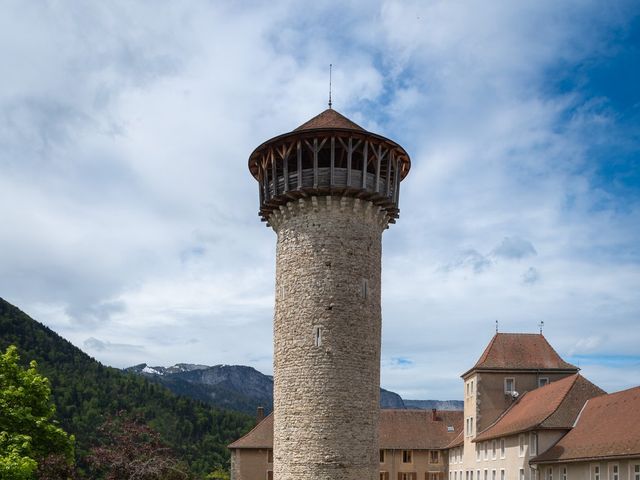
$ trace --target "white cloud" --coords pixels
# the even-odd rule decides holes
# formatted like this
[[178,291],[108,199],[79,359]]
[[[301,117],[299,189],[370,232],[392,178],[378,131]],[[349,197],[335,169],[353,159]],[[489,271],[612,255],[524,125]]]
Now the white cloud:
[[[329,62],[334,64],[334,107],[365,127],[397,140],[412,154],[412,170],[403,186],[400,221],[384,234],[383,304],[384,310],[383,385],[408,397],[461,398],[458,375],[474,363],[499,320],[504,331],[534,331],[543,319],[549,339],[562,354],[633,352],[638,339],[632,327],[640,316],[637,240],[640,211],[637,204],[593,183],[596,168],[589,149],[616,141],[616,115],[603,99],[586,97],[579,89],[553,90],[551,72],[566,71],[614,50],[609,41],[627,24],[632,1],[603,12],[598,2],[405,2],[300,3],[284,1],[266,4],[88,2],[76,5],[5,3],[0,8],[0,55],[3,75],[0,81],[0,185],[0,293],[81,347],[90,336],[107,345],[138,345],[141,351],[95,350],[97,358],[110,364],[245,363],[270,373],[275,235],[257,220],[257,189],[245,166],[249,153],[263,140],[293,128],[325,108]],[[612,371],[593,369],[596,384]],[[399,370],[392,359],[411,359]]]

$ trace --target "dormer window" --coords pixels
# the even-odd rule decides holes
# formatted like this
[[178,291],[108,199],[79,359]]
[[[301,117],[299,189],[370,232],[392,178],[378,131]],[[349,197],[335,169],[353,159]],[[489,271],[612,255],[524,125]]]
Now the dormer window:
[[516,391],[515,382],[515,378],[511,377],[506,377],[504,380],[504,388],[505,394],[510,394]]
[[540,377],[538,380],[538,387],[541,387],[547,385],[549,382],[549,378],[547,377]]

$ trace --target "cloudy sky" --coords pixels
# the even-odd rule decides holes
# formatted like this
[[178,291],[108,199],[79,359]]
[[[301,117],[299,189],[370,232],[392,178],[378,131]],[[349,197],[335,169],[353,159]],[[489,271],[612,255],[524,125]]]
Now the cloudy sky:
[[610,392],[640,384],[640,4],[635,0],[343,2],[249,1],[39,1],[3,0],[0,11],[0,294],[99,360],[119,368],[135,364],[171,365],[177,362],[247,364],[271,374],[275,234],[258,220],[257,187],[247,168],[247,156],[261,141],[292,129],[326,108],[329,63],[334,63],[334,107],[358,123],[403,145],[412,157],[412,170],[403,184],[400,221],[384,233],[382,386],[410,398],[462,398],[461,373],[472,366],[495,331],[536,333],[542,320],[546,337],[566,359],[582,367],[584,375]]

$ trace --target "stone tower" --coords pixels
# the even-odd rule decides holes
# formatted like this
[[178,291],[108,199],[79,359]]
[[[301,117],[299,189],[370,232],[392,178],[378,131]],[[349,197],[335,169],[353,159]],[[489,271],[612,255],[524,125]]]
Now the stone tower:
[[249,169],[259,184],[260,216],[277,233],[276,294],[274,322],[274,452],[273,471],[275,480],[373,480],[379,477],[378,429],[381,337],[381,233],[398,218],[399,187],[410,168],[410,159],[404,149],[393,141],[367,131],[334,110],[328,109],[291,132],[270,139],[254,150],[249,159]]

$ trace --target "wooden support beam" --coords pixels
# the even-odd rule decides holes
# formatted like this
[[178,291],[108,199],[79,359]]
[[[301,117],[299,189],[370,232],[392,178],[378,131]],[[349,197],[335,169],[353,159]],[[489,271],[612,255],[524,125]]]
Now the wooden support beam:
[[314,138],[313,143],[313,187],[316,188],[318,187],[318,142],[317,138]]
[[391,179],[391,173],[393,157],[393,153],[388,157],[387,166],[386,179],[385,196],[390,197]]
[[347,154],[347,176],[346,183],[347,187],[351,187],[351,180],[352,154],[353,150],[352,149],[352,137],[349,137],[348,141]]
[[362,176],[361,187],[366,190],[367,186],[367,178],[368,156],[368,150],[369,142],[365,140],[364,144],[363,153],[362,172]]
[[382,145],[379,145],[377,152],[374,147],[374,152],[376,157],[375,174],[375,180],[374,191],[379,194],[379,186],[381,170],[382,155],[381,154]]
[[297,142],[297,188],[300,189],[302,188],[302,147],[301,142],[299,139]]
[[333,188],[335,183],[334,171],[335,167],[335,137],[331,136],[330,153],[330,187]]
[[276,161],[275,156],[273,150],[270,150],[269,154],[270,158],[272,174],[273,193],[273,197],[278,195],[278,183],[277,172]]

